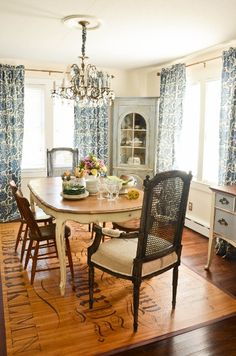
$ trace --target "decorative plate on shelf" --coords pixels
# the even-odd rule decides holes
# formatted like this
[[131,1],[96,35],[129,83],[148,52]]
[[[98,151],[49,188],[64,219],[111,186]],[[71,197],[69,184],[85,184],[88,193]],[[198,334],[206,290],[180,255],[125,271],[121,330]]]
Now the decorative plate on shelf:
[[78,200],[83,199],[89,196],[89,192],[87,191],[85,191],[85,193],[77,195],[73,195],[65,194],[62,192],[61,191],[61,195],[64,199],[71,200]]

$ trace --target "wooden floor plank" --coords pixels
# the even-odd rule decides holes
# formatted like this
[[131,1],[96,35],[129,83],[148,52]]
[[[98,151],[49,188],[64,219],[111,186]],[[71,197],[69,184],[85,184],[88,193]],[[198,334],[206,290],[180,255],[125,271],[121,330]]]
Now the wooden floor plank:
[[[171,315],[171,276],[159,277],[158,282],[147,282],[141,296],[140,321],[140,332],[134,336],[132,332],[132,289],[128,281],[120,283],[115,279],[104,274],[96,273],[96,280],[98,284],[96,293],[98,300],[93,311],[88,310],[88,296],[87,271],[84,262],[86,258],[86,246],[92,241],[84,237],[84,246],[81,252],[76,251],[77,246],[76,237],[71,245],[76,259],[76,276],[77,284],[76,293],[72,292],[68,275],[66,298],[61,298],[58,287],[59,277],[58,271],[36,274],[36,282],[33,288],[29,286],[27,272],[21,272],[15,254],[5,255],[9,263],[7,267],[11,267],[15,264],[15,272],[8,273],[9,288],[7,293],[3,294],[3,298],[8,299],[8,311],[6,315],[8,350],[13,354],[20,350],[22,355],[35,354],[51,355],[56,353],[55,348],[66,354],[78,354],[78,343],[81,355],[90,355],[116,351],[121,348],[125,349],[124,356],[128,352],[145,353],[148,347],[148,354],[158,347],[163,348],[167,345],[165,339],[154,344],[129,351],[130,344],[138,344],[152,341],[159,336],[168,335],[185,331],[183,335],[173,336],[167,339],[169,352],[183,352],[178,355],[187,355],[190,351],[189,346],[185,345],[185,352],[183,346],[184,334],[187,340],[194,336],[194,350],[199,353],[199,346],[203,345],[204,331],[211,327],[212,320],[222,318],[236,311],[236,300],[229,295],[222,292],[211,283],[207,283],[201,276],[212,280],[225,289],[221,271],[216,272],[217,277],[206,276],[202,261],[207,248],[207,242],[201,236],[186,229],[184,239],[183,260],[183,266],[180,271],[180,280],[175,313]],[[194,259],[198,275],[183,267],[188,263],[193,270],[195,267],[192,261]],[[223,263],[226,270],[231,268],[231,264],[219,258],[219,262]],[[212,274],[217,268],[218,258],[214,259]],[[14,246],[14,238],[11,243],[4,246],[8,248]],[[14,232],[4,232],[10,239]],[[208,350],[210,344],[206,341],[204,348]],[[234,287],[233,282],[229,289],[232,294]],[[22,314],[19,314],[18,304],[21,305]],[[200,329],[189,331],[201,325]],[[200,245],[203,252],[197,251]],[[79,234],[76,227],[74,235]],[[230,285],[230,277],[226,285]],[[151,298],[151,304],[146,301]],[[51,343],[56,339],[57,343]],[[84,346],[85,337],[87,341]]]

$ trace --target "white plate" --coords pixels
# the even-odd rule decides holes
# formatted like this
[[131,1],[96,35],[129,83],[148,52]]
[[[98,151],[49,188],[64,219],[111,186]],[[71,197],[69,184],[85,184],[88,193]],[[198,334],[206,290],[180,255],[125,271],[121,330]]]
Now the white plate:
[[89,192],[87,191],[85,191],[85,193],[78,195],[70,195],[61,193],[61,195],[64,199],[73,200],[78,200],[83,199],[89,196]]

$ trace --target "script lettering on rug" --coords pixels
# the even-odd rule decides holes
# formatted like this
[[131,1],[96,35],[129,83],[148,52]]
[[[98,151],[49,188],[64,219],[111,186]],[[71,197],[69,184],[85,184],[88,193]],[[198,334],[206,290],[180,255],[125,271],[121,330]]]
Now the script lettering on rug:
[[24,271],[20,262],[14,251],[14,247],[15,241],[9,240],[9,236],[2,239],[2,249],[4,269],[4,274],[6,290],[6,297],[8,305],[8,314],[11,338],[12,346],[15,354],[25,351],[30,351],[32,352],[41,350],[37,329],[31,309],[30,299],[25,281]]

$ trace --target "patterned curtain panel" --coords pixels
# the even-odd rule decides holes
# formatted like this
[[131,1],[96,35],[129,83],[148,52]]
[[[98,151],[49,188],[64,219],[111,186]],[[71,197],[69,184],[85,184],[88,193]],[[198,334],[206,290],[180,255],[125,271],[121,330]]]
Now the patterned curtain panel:
[[[236,183],[236,48],[230,48],[229,50],[223,52],[222,84],[221,93],[221,103],[219,135],[219,184],[226,184],[228,185]],[[233,259],[236,259],[236,249],[232,245],[221,239],[218,239],[216,246],[216,254]]]
[[221,93],[220,127],[219,162],[219,184],[229,184],[236,183],[236,48],[231,48],[227,51],[223,52],[222,86]]
[[176,154],[182,126],[183,106],[183,101],[185,92],[186,80],[186,70],[184,64],[178,64],[165,69],[162,69],[161,74],[160,96],[159,117],[159,121],[157,151],[157,171],[159,172],[169,170],[176,168]]
[[106,106],[94,108],[89,107],[85,108],[82,108],[77,105],[75,108],[75,123],[74,144],[79,150],[79,158],[82,158],[90,153],[96,155],[99,159],[103,159],[106,165],[108,161],[108,107]]
[[15,180],[16,184],[20,185],[21,179],[21,164],[23,140],[24,118],[24,66],[20,66],[0,65],[0,142],[1,146],[0,153],[0,221],[3,222],[9,221],[19,217],[18,211],[15,202],[12,197],[9,187],[9,183],[11,179]]

